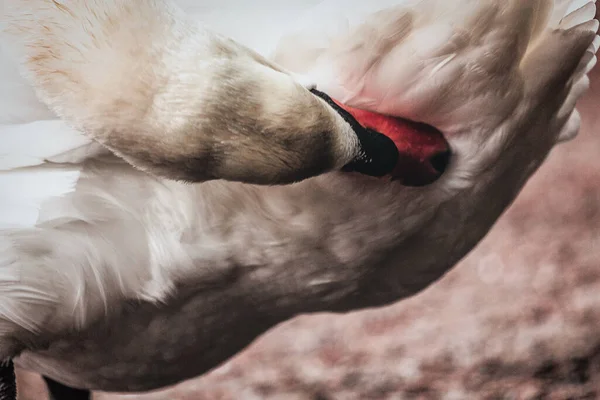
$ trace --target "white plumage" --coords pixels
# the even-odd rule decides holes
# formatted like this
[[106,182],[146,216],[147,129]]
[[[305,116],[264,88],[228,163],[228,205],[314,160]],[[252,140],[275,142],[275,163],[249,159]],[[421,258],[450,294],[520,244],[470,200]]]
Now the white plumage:
[[[191,185],[157,179],[133,168],[52,116],[17,73],[10,43],[4,42],[1,62],[0,125],[0,357],[18,356],[17,363],[73,386],[104,390],[149,390],[192,377],[217,365],[272,325],[301,312],[350,309],[390,303],[427,287],[466,254],[485,234],[559,139],[572,138],[579,128],[575,102],[585,92],[599,43],[594,0],[533,1],[350,0],[298,1],[292,6],[277,1],[278,13],[268,14],[273,3],[187,2],[191,15],[224,33],[251,45],[292,71],[315,79],[320,88],[346,103],[429,123],[446,133],[455,153],[452,166],[443,178],[427,188],[412,189],[352,174],[332,173],[291,186],[262,187],[217,181]],[[306,14],[293,26],[291,22],[303,8]],[[28,4],[43,4],[47,0],[32,0]]]

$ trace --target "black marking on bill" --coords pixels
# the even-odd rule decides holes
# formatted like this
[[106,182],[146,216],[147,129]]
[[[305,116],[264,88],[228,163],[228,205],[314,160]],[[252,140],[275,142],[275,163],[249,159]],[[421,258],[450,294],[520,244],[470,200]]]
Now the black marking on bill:
[[372,129],[363,127],[352,115],[337,104],[326,94],[312,88],[311,92],[322,99],[335,110],[339,113],[342,118],[348,123],[356,134],[360,145],[360,150],[357,156],[348,164],[342,168],[346,172],[358,172],[370,176],[381,177],[390,174],[394,169],[398,161],[399,155],[398,149],[392,139]]

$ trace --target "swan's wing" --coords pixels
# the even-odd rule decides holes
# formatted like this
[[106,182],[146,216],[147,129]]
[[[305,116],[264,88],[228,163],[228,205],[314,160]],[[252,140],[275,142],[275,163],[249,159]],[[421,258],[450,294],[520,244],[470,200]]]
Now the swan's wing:
[[81,174],[83,163],[86,159],[107,153],[105,149],[57,119],[53,113],[38,100],[33,90],[19,74],[17,64],[11,55],[9,43],[0,34],[0,229],[35,226],[39,219],[40,211],[45,204],[74,190]]
[[[312,77],[320,88],[339,100],[353,106],[427,122],[450,134],[468,129],[470,125],[482,124],[511,114],[523,90],[522,76],[518,71],[521,61],[529,49],[533,48],[541,33],[557,27],[561,21],[590,21],[586,6],[593,13],[595,0],[509,0],[500,2],[493,0],[462,0],[459,7],[453,1],[437,0],[326,0],[307,12],[278,44],[274,59],[289,69]],[[473,109],[481,110],[474,116]]]
[[107,152],[104,148],[70,128],[60,120],[45,120],[19,124],[0,124],[0,228],[31,227],[39,221],[40,211],[50,202],[75,190],[83,169],[85,160]]
[[36,166],[48,163],[65,163],[74,164],[83,163],[86,159],[106,153],[101,146],[70,127],[60,119],[50,119],[18,124],[0,124],[0,141],[2,145],[0,149],[0,171],[8,171],[13,169]]
[[[588,6],[589,3],[595,3],[595,1],[589,0],[553,0],[553,8],[550,19],[547,25],[555,27],[559,26],[564,17],[570,15],[575,15],[574,12],[579,9]],[[579,17],[583,17],[581,13]]]

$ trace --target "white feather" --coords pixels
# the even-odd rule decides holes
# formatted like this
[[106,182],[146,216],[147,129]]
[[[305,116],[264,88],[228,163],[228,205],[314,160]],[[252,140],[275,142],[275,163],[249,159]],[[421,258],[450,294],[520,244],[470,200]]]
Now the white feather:
[[46,163],[64,163],[77,164],[82,162],[86,159],[103,153],[98,145],[94,144],[91,140],[80,133],[72,129],[63,121],[54,119],[54,120],[37,121],[29,123],[0,125],[0,136],[3,140],[3,146],[0,150],[0,171],[6,171],[12,169],[40,165]]

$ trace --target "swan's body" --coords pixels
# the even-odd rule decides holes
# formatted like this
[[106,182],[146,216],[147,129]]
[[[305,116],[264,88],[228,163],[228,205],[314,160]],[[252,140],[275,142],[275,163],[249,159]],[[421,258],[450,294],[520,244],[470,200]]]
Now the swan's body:
[[[0,234],[0,358],[17,356],[16,363],[75,387],[114,391],[137,391],[153,389],[201,374],[240,350],[266,329],[299,313],[326,310],[341,311],[390,303],[423,289],[447,271],[484,236],[558,140],[570,138],[579,130],[575,102],[587,87],[587,73],[595,61],[595,7],[592,1],[502,1],[462,1],[464,8],[438,0],[404,1],[380,0],[379,9],[396,6],[380,15],[361,14],[369,25],[361,26],[354,20],[329,42],[300,42],[292,35],[282,41],[273,58],[293,72],[312,74],[320,86],[345,102],[431,123],[447,134],[456,155],[447,174],[428,188],[412,189],[355,174],[333,173],[285,187],[265,187],[218,181],[189,185],[162,180],[139,171],[56,121],[34,122],[51,116],[29,96],[15,110],[23,115],[4,115],[0,141],[12,144],[11,154],[21,154],[2,163],[1,182],[7,222]],[[61,145],[49,146],[48,136],[62,137]],[[359,45],[364,36],[383,47]],[[419,23],[404,24],[409,13]],[[440,42],[435,27],[447,33]],[[347,64],[349,58],[366,63]]]

